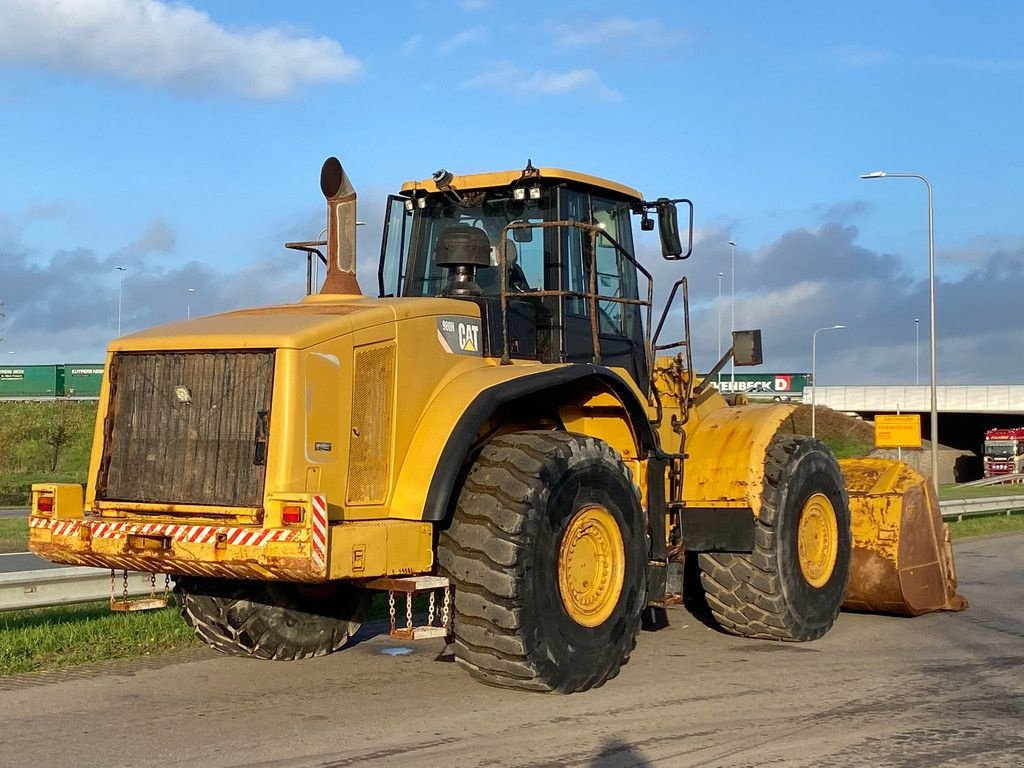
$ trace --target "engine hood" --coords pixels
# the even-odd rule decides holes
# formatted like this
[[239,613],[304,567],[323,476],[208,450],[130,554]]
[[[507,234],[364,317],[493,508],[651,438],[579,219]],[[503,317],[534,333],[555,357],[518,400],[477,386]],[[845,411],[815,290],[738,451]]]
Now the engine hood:
[[363,329],[407,319],[444,314],[479,317],[479,309],[474,303],[460,300],[431,298],[381,299],[358,296],[315,295],[307,297],[299,303],[240,310],[165,324],[114,339],[109,346],[109,352],[220,349],[259,349],[282,348],[303,349]]

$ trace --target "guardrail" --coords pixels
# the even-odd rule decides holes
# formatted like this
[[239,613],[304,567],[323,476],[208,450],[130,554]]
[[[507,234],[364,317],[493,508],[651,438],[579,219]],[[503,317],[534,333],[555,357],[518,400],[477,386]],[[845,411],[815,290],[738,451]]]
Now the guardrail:
[[[111,590],[109,571],[87,567],[61,568],[0,574],[0,611],[47,607],[109,599]],[[148,595],[151,589],[150,574],[128,573],[128,594],[132,597]],[[123,595],[123,581],[119,571],[116,578],[115,588],[118,596]],[[158,592],[163,592],[163,578],[158,582]]]
[[[110,571],[85,567],[64,568],[0,574],[0,611],[55,606],[108,599],[110,595]],[[999,513],[1010,514],[1016,511],[1024,511],[1024,495],[1012,496],[945,500],[940,502],[941,517],[945,520],[962,520],[966,517]],[[128,594],[132,597],[148,595],[151,590],[150,574],[129,573]],[[117,573],[115,587],[116,594],[121,597],[123,585],[121,574]],[[162,579],[158,579],[158,592],[162,592]]]
[[965,517],[979,515],[1000,513],[1011,514],[1017,510],[1024,510],[1024,496],[1016,496],[986,497],[978,498],[945,500],[940,502],[941,514],[944,520],[953,519],[960,521]]
[[962,484],[962,486],[971,487],[978,487],[1005,484],[1019,484],[1024,483],[1024,473],[1015,473],[1011,474],[999,475],[968,482]]

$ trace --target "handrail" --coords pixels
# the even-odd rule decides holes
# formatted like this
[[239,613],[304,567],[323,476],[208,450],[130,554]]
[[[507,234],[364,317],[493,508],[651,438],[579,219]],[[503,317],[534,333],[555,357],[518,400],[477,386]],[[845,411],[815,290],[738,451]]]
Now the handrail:
[[[589,286],[586,292],[561,290],[538,290],[516,291],[515,296],[582,298],[589,300],[591,335],[593,354],[592,359],[595,364],[601,363],[598,311],[599,302],[608,302],[646,307],[647,321],[644,325],[645,340],[645,353],[649,371],[653,363],[651,344],[651,324],[653,317],[653,276],[617,240],[597,225],[571,220],[532,222],[522,221],[509,223],[501,230],[499,243],[504,243],[510,230],[522,229],[575,228],[590,235],[590,247],[587,253],[589,270]],[[618,252],[647,279],[647,300],[599,295],[597,285],[597,236],[605,237]],[[511,364],[508,316],[508,303],[509,299],[506,248],[498,247],[497,252],[502,323],[502,350],[501,365]]]

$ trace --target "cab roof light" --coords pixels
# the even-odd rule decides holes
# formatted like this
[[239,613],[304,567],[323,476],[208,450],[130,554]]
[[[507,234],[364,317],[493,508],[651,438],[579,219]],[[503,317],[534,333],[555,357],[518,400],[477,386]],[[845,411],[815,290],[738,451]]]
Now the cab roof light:
[[539,200],[542,194],[542,190],[540,186],[532,186],[529,190],[529,198],[532,200]]

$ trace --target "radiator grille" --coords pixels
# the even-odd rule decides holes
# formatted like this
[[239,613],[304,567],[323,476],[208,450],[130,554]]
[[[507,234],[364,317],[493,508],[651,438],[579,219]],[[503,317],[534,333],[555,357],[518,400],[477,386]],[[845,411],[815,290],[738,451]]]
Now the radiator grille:
[[97,486],[97,498],[105,500],[238,506],[261,506],[274,369],[274,352],[263,350],[242,352],[122,353],[115,356],[111,369],[110,399],[105,429],[103,460]]
[[350,439],[347,494],[347,504],[377,504],[385,501],[389,485],[395,357],[396,346],[391,343],[361,349],[355,353],[353,374],[352,431]]

